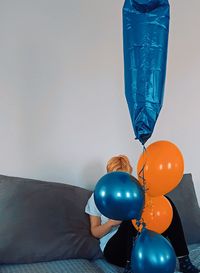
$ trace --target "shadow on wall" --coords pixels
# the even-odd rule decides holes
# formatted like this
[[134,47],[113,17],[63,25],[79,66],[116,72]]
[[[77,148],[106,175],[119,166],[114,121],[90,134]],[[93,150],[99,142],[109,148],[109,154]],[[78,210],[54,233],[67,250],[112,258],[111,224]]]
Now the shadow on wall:
[[89,190],[94,190],[94,188],[99,179],[105,174],[106,174],[105,164],[101,163],[103,162],[99,160],[94,160],[86,165],[83,169],[81,173],[81,178],[82,176],[83,181]]

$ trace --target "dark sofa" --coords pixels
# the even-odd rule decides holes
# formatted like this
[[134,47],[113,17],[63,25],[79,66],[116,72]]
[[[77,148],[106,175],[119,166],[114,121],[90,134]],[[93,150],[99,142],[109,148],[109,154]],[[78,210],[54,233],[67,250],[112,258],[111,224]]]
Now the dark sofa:
[[[65,184],[12,177],[0,175],[0,273],[97,273],[122,273],[124,269],[109,264],[104,260],[99,247],[99,242],[90,235],[88,215],[84,214],[84,207],[91,193],[91,191],[78,187]],[[179,186],[172,192],[169,195],[176,205],[181,216],[186,237],[190,250],[191,258],[196,266],[200,266],[200,211],[195,192],[191,174],[185,174]]]

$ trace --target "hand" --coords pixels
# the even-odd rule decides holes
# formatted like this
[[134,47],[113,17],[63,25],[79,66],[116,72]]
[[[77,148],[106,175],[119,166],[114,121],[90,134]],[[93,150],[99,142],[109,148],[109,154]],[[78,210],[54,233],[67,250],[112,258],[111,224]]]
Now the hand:
[[122,222],[122,221],[110,219],[109,221],[108,219],[109,224],[113,227],[120,225]]

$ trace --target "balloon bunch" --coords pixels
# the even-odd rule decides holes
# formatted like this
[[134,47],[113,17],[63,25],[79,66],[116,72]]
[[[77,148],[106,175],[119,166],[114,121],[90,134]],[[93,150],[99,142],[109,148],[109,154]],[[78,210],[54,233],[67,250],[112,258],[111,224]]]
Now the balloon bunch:
[[168,200],[164,195],[176,187],[180,182],[183,175],[184,167],[184,162],[182,154],[176,145],[168,141],[157,141],[148,146],[147,148],[140,157],[137,166],[137,171],[140,184],[145,188],[145,203],[139,225],[137,220],[132,220],[133,225],[141,232],[132,250],[132,260],[131,258],[133,272],[138,273],[152,273],[161,272],[170,273],[174,272],[176,261],[176,257],[173,249],[169,242],[161,235],[158,233],[163,233],[169,226],[172,220],[173,214],[172,206]]
[[[166,72],[170,11],[169,0],[125,0],[123,10],[123,29],[124,63],[125,93],[132,123],[136,138],[144,145],[152,134],[163,103],[164,87]],[[173,216],[171,204],[164,195],[176,187],[182,178],[184,165],[182,156],[179,150],[174,144],[167,141],[160,141],[150,145],[147,149],[141,156],[138,162],[137,170],[140,183],[145,193],[145,203],[140,222],[136,217],[132,220],[133,224],[141,233],[136,241],[132,254],[132,267],[134,273],[170,273],[174,272],[175,266],[175,255],[173,249],[163,236],[159,234],[164,232],[169,226]]]
[[[105,216],[111,219],[120,220],[132,220],[133,225],[140,231],[133,247],[132,253],[131,266],[134,273],[170,273],[174,272],[176,261],[176,256],[170,243],[159,233],[163,233],[170,225],[173,215],[171,204],[164,195],[177,186],[183,175],[184,163],[182,154],[176,145],[168,141],[158,141],[146,147],[147,148],[140,157],[137,166],[138,180],[126,172],[112,172],[105,175],[97,182],[94,193],[94,197],[96,205],[100,212]],[[144,173],[143,177],[141,174],[141,169]]]

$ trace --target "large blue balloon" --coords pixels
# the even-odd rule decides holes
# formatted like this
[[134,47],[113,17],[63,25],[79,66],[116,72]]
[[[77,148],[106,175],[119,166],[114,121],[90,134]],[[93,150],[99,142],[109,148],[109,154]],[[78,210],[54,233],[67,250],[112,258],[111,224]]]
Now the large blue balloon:
[[107,217],[111,219],[117,220],[121,220],[140,219],[142,211],[144,204],[144,190],[138,182],[136,178],[125,172],[112,172],[103,176],[97,183],[94,192],[94,199],[97,207],[102,214]]
[[161,235],[152,231],[145,229],[144,228],[142,232],[136,240],[132,251],[131,262],[131,267],[134,273],[174,273],[176,265],[176,256],[173,248],[167,239],[166,239]]
[[152,134],[155,124],[163,103],[164,86],[166,73],[167,50],[168,44],[169,20],[169,5],[168,0],[125,0],[123,11],[123,31],[124,53],[125,92],[131,118],[136,138],[143,144],[145,143]]

